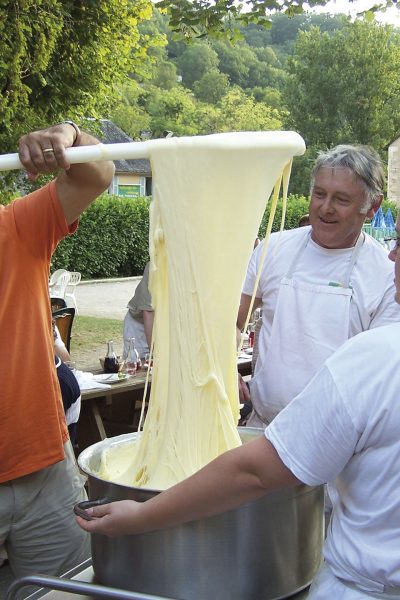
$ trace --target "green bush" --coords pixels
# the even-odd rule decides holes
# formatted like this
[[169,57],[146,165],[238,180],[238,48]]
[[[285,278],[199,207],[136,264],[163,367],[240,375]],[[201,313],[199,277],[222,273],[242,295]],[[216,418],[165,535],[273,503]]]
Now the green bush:
[[[52,271],[61,268],[81,272],[84,279],[119,277],[141,275],[148,260],[149,210],[150,198],[129,199],[103,194],[98,200],[88,207],[81,217],[77,232],[60,243],[52,259]],[[289,229],[297,227],[300,217],[308,212],[309,199],[304,196],[291,194],[288,198],[286,217],[284,228]],[[268,202],[259,230],[259,237],[264,238],[272,203]],[[279,200],[272,230],[277,232],[280,228],[283,201]],[[395,220],[397,212],[395,203],[385,200],[382,205],[384,212],[390,207]],[[10,201],[11,195],[0,198],[0,203],[6,204]]]
[[[309,199],[304,196],[296,195],[288,195],[287,205],[284,228],[287,229],[297,228],[299,220],[303,215],[308,213]],[[271,202],[269,202],[266,208],[259,230],[259,237],[264,238],[270,214]],[[277,205],[272,231],[278,231],[281,225],[282,211],[282,200],[280,199]]]
[[141,275],[148,260],[149,200],[145,198],[127,199],[103,194],[97,201],[90,205],[81,217],[77,232],[60,243],[52,258],[52,271],[62,267],[68,270],[81,272],[84,279]]
[[[125,199],[104,194],[83,213],[77,232],[62,241],[53,256],[52,271],[61,268],[81,272],[84,279],[141,275],[148,260],[149,198]],[[288,201],[285,223],[285,229],[296,227],[301,216],[308,212],[309,199],[302,196],[290,195]],[[268,203],[259,231],[260,237],[264,237],[271,205]],[[279,230],[283,203],[279,200],[273,227],[273,231]]]

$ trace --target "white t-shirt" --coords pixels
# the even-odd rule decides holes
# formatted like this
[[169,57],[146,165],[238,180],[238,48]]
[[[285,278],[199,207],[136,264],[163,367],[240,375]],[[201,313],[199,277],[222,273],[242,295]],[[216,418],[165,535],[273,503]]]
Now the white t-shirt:
[[[393,265],[383,247],[370,236],[366,235],[350,278],[350,284],[353,290],[350,311],[349,337],[371,328],[400,321],[400,306],[393,301],[395,293],[393,278]],[[268,347],[281,279],[285,276],[294,258],[299,252],[305,235],[309,234],[310,226],[271,234],[268,248],[256,294],[256,298],[262,298],[262,326],[259,339],[259,353],[265,355]],[[344,278],[350,262],[353,249],[325,249],[310,239],[297,264],[293,276],[297,280],[318,285],[326,285],[330,283],[340,283]],[[252,296],[263,245],[263,241],[253,252],[249,265],[242,293]]]
[[371,590],[382,591],[384,585],[400,586],[400,404],[398,386],[398,375],[400,367],[400,323],[363,333],[348,341],[331,357],[303,391],[281,412],[266,430],[265,435],[274,446],[284,464],[304,483],[314,485],[329,482],[329,492],[333,506],[332,518],[324,552],[325,558],[336,576]]

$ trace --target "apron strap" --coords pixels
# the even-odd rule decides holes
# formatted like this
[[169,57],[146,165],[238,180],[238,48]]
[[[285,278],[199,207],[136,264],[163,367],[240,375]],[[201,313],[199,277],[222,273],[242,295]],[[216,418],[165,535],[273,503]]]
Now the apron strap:
[[364,242],[365,238],[365,233],[361,232],[353,249],[352,255],[344,280],[344,287],[348,288],[350,281],[351,273],[356,262],[361,248]]
[[306,233],[302,241],[299,251],[294,257],[287,272],[286,277],[289,279],[291,279],[296,266],[307,245],[311,235],[311,228],[310,231],[306,231]]

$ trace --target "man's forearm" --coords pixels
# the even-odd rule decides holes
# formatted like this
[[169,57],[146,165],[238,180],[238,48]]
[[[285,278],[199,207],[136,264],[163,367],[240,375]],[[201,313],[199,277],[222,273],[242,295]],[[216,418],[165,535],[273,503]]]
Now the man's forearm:
[[66,155],[66,150],[75,145],[91,145],[99,143],[97,139],[84,132],[79,132],[79,128],[70,122],[63,122],[48,128],[32,132],[21,137],[19,141],[19,157],[31,180],[35,180],[40,174],[59,173],[56,179],[57,194],[67,222],[69,225],[74,222],[88,205],[110,185],[114,172],[114,165],[112,161],[84,163],[71,166]]
[[[93,162],[71,165],[69,169],[60,173],[57,178],[56,183],[58,195],[68,224],[73,223],[94,199],[107,189],[111,183],[115,169],[112,161],[100,161],[98,162]],[[99,144],[98,140],[89,134],[81,131],[79,145],[88,145]]]
[[132,533],[140,533],[176,525],[181,523],[204,518],[230,510],[248,502],[259,498],[273,490],[300,483],[281,461],[272,444],[262,437],[235,450],[225,453],[194,475],[140,506],[137,522],[132,523],[133,529]]

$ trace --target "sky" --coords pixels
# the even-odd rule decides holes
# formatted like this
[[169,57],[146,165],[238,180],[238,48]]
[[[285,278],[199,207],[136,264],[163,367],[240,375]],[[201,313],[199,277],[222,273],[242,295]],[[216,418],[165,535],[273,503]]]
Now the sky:
[[[332,14],[341,13],[348,14],[355,16],[357,12],[368,9],[375,4],[379,3],[379,0],[355,0],[354,2],[350,2],[347,0],[331,0],[323,7],[319,7],[312,10],[316,12],[328,12]],[[400,28],[400,8],[394,6],[388,9],[387,9],[385,13],[377,13],[376,18],[379,22],[392,24]]]

